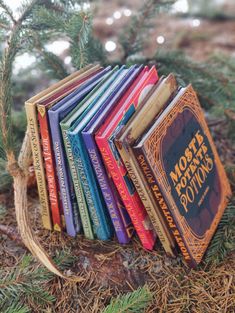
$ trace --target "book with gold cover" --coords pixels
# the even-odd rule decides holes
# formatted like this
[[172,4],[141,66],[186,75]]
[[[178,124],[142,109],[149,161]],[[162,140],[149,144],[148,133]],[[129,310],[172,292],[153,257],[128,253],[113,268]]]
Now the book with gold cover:
[[190,84],[187,88],[182,88],[168,106],[156,119],[152,126],[143,134],[133,147],[133,151],[143,174],[146,178],[148,188],[153,191],[156,202],[161,209],[187,264],[194,268],[201,261],[226,207],[231,191],[227,177],[218,155],[196,94],[196,93]]

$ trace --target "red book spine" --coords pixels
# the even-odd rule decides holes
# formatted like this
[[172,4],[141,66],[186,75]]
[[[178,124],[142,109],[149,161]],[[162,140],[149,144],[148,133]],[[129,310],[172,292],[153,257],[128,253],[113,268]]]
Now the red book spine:
[[142,244],[145,249],[152,250],[155,242],[156,236],[150,225],[148,225],[148,216],[146,210],[145,210],[141,201],[137,193],[135,192],[131,194],[119,169],[116,161],[106,140],[102,138],[97,138],[97,144],[99,148],[103,158],[105,164],[113,180],[131,219],[137,233],[140,239]]
[[60,209],[60,201],[57,182],[56,171],[53,153],[51,143],[49,125],[48,126],[47,110],[44,105],[38,105],[38,117],[40,128],[41,141],[45,166],[47,183],[48,183],[48,188],[50,204],[53,223],[55,230],[59,231],[63,228],[61,220]]

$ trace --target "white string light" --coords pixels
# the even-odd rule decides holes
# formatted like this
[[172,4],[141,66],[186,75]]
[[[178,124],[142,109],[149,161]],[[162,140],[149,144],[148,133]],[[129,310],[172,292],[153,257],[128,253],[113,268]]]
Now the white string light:
[[116,19],[120,19],[122,15],[123,14],[119,11],[115,11],[113,14],[113,17]]
[[83,2],[83,10],[89,10],[91,5],[90,4],[89,2],[85,2],[84,4]]
[[157,37],[156,40],[158,44],[162,44],[166,41],[165,40],[164,36],[161,35]]
[[109,52],[113,52],[116,48],[117,44],[116,46],[116,43],[113,41],[110,40],[106,42],[105,45],[105,49]]
[[132,11],[129,9],[124,9],[123,12],[123,14],[127,17],[131,16],[132,15]]
[[66,65],[70,64],[72,60],[71,56],[67,56],[66,58],[65,56],[64,62]]
[[106,24],[108,25],[112,25],[114,22],[113,18],[109,17],[106,19]]
[[193,19],[191,23],[191,26],[194,27],[199,27],[201,23],[202,22],[198,19]]
[[21,69],[25,69],[30,66],[36,61],[36,57],[26,52],[16,57],[13,68],[13,72],[14,74],[18,74],[19,73]]
[[47,50],[51,52],[57,54],[55,55],[60,55],[63,51],[69,48],[70,44],[68,41],[60,40],[56,41],[52,42],[54,43],[48,44],[45,46]]
[[187,13],[189,9],[188,1],[186,0],[178,0],[173,4],[172,9],[173,13]]

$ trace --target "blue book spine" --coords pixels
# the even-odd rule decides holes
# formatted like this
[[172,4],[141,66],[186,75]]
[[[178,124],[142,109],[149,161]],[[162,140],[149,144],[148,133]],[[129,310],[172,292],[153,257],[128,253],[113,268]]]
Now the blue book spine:
[[109,217],[107,213],[106,207],[102,200],[102,196],[98,190],[97,183],[92,167],[90,163],[89,156],[87,152],[80,133],[75,134],[68,131],[68,137],[70,141],[75,162],[79,177],[80,177],[85,195],[87,202],[90,215],[93,225],[93,229],[98,239],[103,240],[107,240],[111,238],[113,231]]
[[95,140],[91,134],[87,133],[82,133],[83,138],[94,170],[105,202],[109,212],[119,243],[125,244],[129,242],[131,238],[133,231],[133,227],[129,216],[127,213],[125,208],[116,195],[113,189],[112,180],[108,176],[106,171],[96,144]]
[[70,173],[68,170],[68,166],[64,151],[63,143],[59,126],[59,118],[58,113],[49,110],[48,114],[50,125],[52,129],[51,133],[55,158],[59,184],[65,219],[67,233],[71,236],[76,236],[77,232],[81,231],[81,224],[78,211],[75,194]]

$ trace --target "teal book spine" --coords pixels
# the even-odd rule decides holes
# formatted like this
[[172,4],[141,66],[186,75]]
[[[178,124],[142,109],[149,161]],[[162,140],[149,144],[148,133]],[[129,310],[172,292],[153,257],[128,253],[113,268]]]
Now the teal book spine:
[[77,173],[72,151],[72,147],[68,138],[67,131],[72,128],[75,123],[79,118],[83,114],[93,106],[96,101],[101,97],[103,92],[108,88],[112,75],[117,71],[118,67],[115,67],[112,71],[110,66],[105,69],[105,73],[106,73],[98,85],[80,102],[76,106],[60,123],[61,131],[63,137],[64,145],[73,182],[80,215],[84,233],[85,237],[89,239],[93,239],[94,237],[92,223],[85,195],[83,189],[80,177]]
[[114,92],[115,89],[129,71],[123,67],[111,76],[104,89],[103,87],[101,92],[102,96],[95,100],[93,104],[90,106],[80,115],[69,129],[68,136],[72,148],[72,152],[77,172],[77,174],[80,178],[87,203],[89,212],[91,219],[94,233],[98,239],[107,240],[113,235],[113,228],[109,214],[97,182],[84,142],[81,134],[82,130],[90,120],[95,113],[99,110],[107,97]]
[[80,177],[87,202],[91,219],[93,223],[93,230],[98,239],[102,240],[106,240],[110,239],[113,234],[113,230],[109,216],[104,211],[98,208],[103,207],[106,205],[102,201],[102,197],[97,197],[93,192],[93,188],[97,188],[97,182],[94,175],[93,176],[93,171],[90,171],[91,167],[88,154],[82,140],[81,134],[78,133],[76,134],[68,132],[68,136],[71,146],[77,174]]
[[76,196],[78,204],[79,211],[85,237],[89,239],[94,239],[94,233],[93,235],[92,225],[90,217],[86,200],[83,190],[81,181],[76,169],[76,168],[72,151],[72,149],[68,135],[67,129],[65,125],[61,125],[62,134],[67,158],[72,178],[74,186]]

